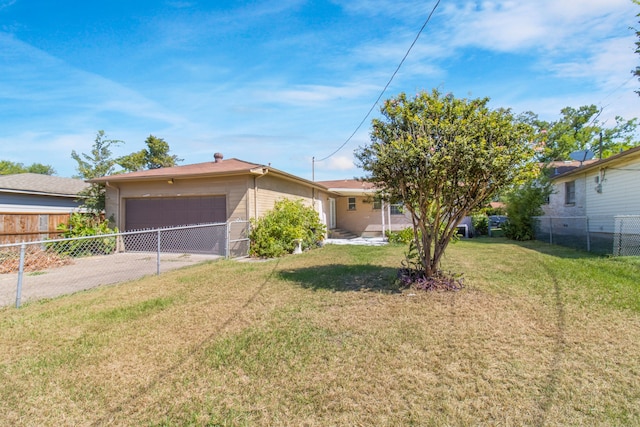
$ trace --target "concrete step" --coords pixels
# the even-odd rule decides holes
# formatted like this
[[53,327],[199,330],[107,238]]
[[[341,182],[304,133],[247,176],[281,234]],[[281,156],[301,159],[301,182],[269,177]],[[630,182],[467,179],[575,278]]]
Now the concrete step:
[[329,230],[329,238],[334,239],[350,239],[357,238],[358,236],[349,231],[341,229],[336,228],[336,229]]

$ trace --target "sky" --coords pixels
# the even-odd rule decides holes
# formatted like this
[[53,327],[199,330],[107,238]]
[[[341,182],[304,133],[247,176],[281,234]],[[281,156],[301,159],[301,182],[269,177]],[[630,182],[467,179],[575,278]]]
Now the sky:
[[142,150],[149,134],[164,139],[184,164],[212,161],[214,153],[255,163],[266,164],[303,178],[321,180],[348,179],[365,175],[354,163],[354,150],[368,144],[372,118],[380,117],[379,105],[367,116],[431,13],[436,10],[381,99],[435,89],[462,98],[490,98],[491,108],[511,108],[515,115],[529,110],[550,121],[559,119],[561,108],[594,104],[603,110],[599,120],[612,125],[617,115],[629,119],[640,116],[640,82],[630,74],[640,62],[640,56],[634,52],[640,7],[630,0],[486,0],[433,0],[284,0],[272,1],[120,0],[100,1],[0,0],[0,160],[52,165],[60,177],[78,174],[70,152],[89,153],[99,130],[120,143],[112,146],[114,157]]

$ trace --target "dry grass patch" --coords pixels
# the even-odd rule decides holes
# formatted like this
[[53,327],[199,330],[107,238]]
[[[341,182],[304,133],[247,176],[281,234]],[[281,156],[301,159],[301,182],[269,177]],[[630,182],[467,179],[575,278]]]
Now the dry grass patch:
[[[404,249],[395,247],[328,246],[312,253],[264,262],[217,262],[48,301],[0,311],[0,366],[0,422],[15,425],[304,425],[640,425],[640,356],[636,350],[640,337],[637,264],[591,257],[538,245],[514,245],[501,240],[473,240],[453,245],[444,264],[450,270],[465,273],[467,289],[456,293],[415,293],[400,290],[392,283]],[[615,288],[618,298],[607,297]]]

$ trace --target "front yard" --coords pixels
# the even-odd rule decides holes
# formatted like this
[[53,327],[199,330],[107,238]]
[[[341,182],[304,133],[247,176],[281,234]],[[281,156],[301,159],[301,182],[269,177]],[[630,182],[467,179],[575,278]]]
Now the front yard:
[[405,249],[401,247],[328,246],[309,253],[261,262],[218,261],[64,297],[0,310],[0,425],[310,425],[640,425],[640,262],[636,259],[608,259],[534,242],[519,245],[502,239],[472,239],[450,246],[443,268],[464,273],[466,288],[458,293],[427,293],[397,290],[392,283]]

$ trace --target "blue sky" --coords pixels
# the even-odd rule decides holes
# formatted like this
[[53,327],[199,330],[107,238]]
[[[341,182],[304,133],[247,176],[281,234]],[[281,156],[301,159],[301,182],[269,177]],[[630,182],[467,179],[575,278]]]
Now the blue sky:
[[[104,130],[109,138],[126,142],[113,150],[116,156],[140,150],[149,134],[165,139],[184,164],[211,161],[215,152],[253,162],[266,164],[311,180],[311,158],[324,159],[345,142],[369,111],[435,5],[437,0],[356,0],[200,1],[124,0],[98,1],[0,0],[0,160],[52,165],[62,177],[76,174],[70,151],[89,152],[97,131]],[[611,124],[617,114],[627,119],[640,116],[639,82],[629,74],[640,62],[640,56],[634,53],[639,6],[628,0],[573,0],[499,1],[443,0],[383,98],[435,88],[458,97],[490,97],[492,107],[509,107],[516,113],[532,110],[546,120],[556,120],[562,107],[594,104],[604,109],[600,118]],[[353,150],[369,142],[370,119],[378,114],[378,107],[347,145],[331,158],[315,164],[316,180],[350,178],[364,174],[353,165]]]

